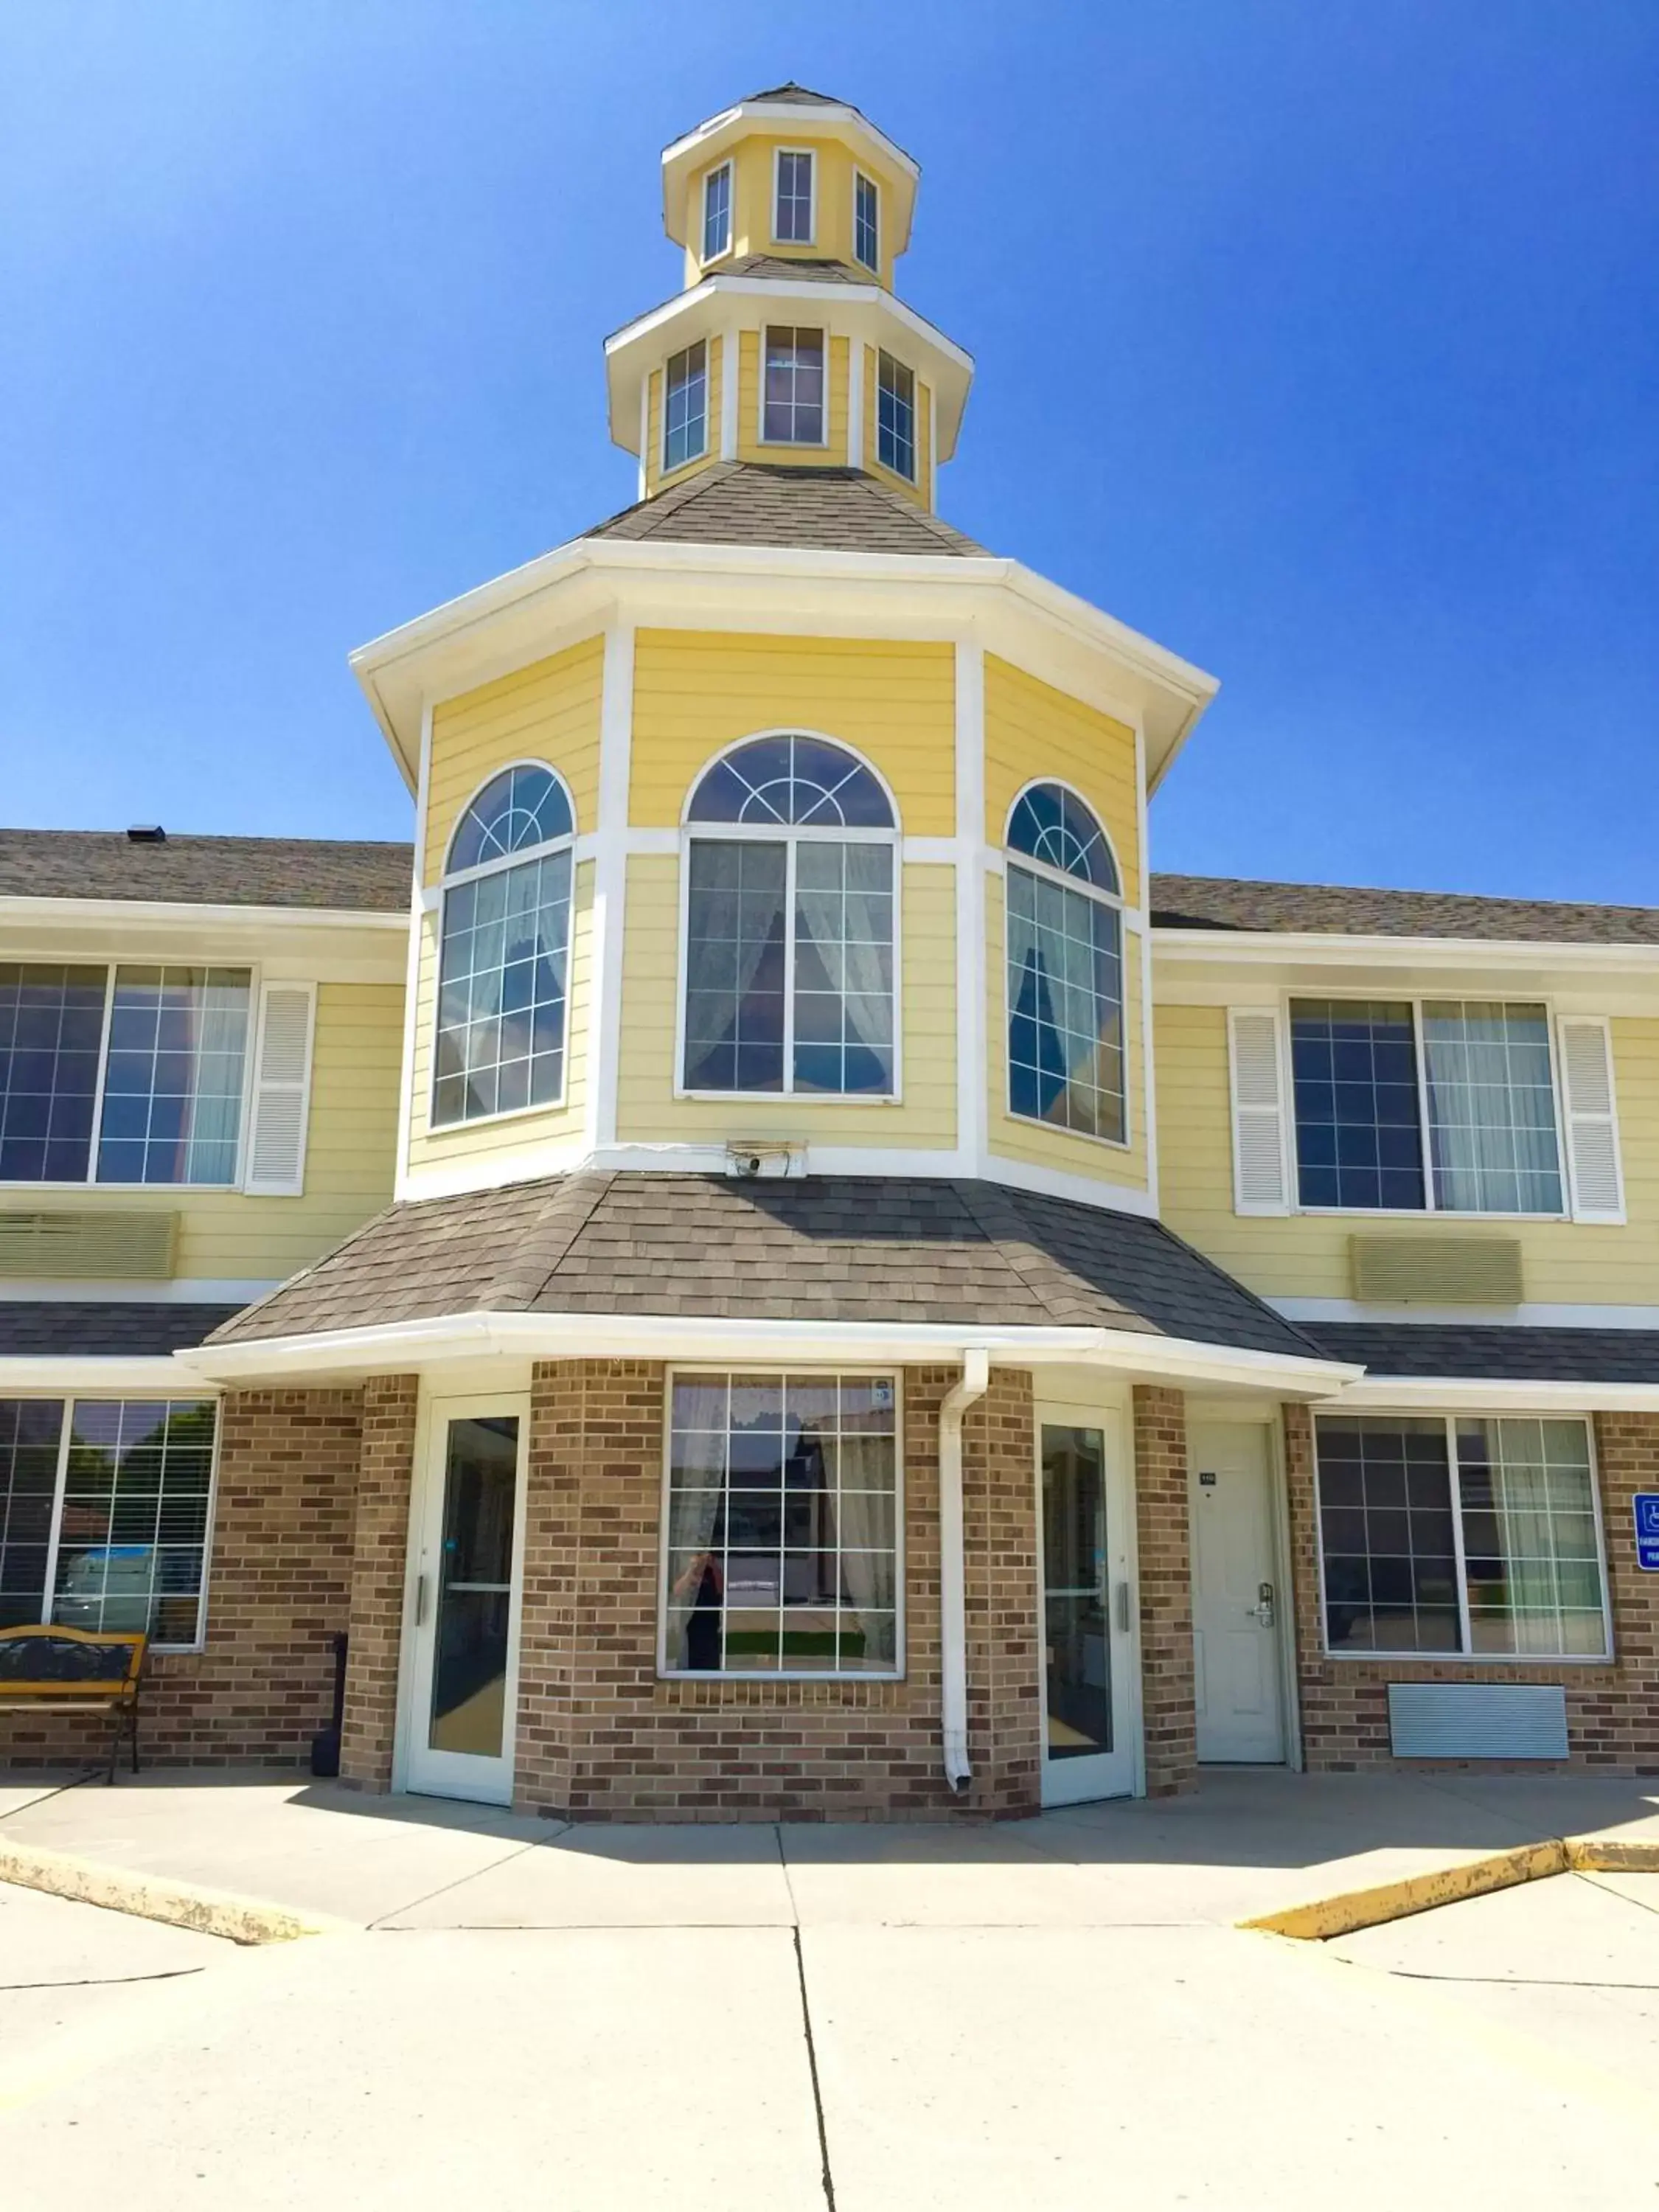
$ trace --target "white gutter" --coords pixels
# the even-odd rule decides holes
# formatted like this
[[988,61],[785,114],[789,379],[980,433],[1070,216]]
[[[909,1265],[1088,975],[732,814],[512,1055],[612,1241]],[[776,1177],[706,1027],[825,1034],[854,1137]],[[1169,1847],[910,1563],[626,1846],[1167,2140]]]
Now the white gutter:
[[972,1778],[969,1759],[962,1440],[963,1419],[969,1407],[984,1396],[988,1387],[989,1352],[978,1346],[963,1351],[962,1379],[949,1391],[940,1407],[939,1425],[939,1538],[940,1552],[941,1741],[944,1773],[952,1792],[960,1793]]
[[1659,942],[1590,943],[1563,939],[1493,939],[1357,933],[1347,934],[1235,929],[1191,929],[1158,924],[1152,932],[1154,958],[1158,964],[1259,964],[1277,962],[1352,965],[1362,961],[1370,964],[1470,967],[1486,964],[1559,967],[1583,964],[1598,969],[1650,969],[1659,963]]
[[52,1356],[9,1356],[0,1358],[0,1395],[61,1396],[76,1394],[176,1394],[188,1379],[191,1387],[214,1389],[194,1377],[183,1377],[174,1354],[100,1357],[95,1355]]
[[1573,1380],[1476,1379],[1368,1376],[1335,1393],[1328,1409],[1339,1412],[1529,1413],[1659,1413],[1659,1383],[1597,1382]]

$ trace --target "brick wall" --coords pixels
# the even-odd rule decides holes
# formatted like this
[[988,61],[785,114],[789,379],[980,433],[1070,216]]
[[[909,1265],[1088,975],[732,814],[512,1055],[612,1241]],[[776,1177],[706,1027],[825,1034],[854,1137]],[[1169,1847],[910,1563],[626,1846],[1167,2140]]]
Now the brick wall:
[[390,1788],[396,1717],[419,1378],[399,1375],[371,1378],[362,1389],[361,1443],[349,1591],[349,1647],[341,1753],[341,1778],[375,1790]]
[[1196,1690],[1192,1607],[1186,1408],[1182,1393],[1138,1384],[1133,1392],[1134,1458],[1146,1778],[1148,1796],[1162,1796],[1187,1792],[1197,1785]]
[[1391,1761],[1386,1687],[1389,1681],[1478,1681],[1565,1684],[1571,1765],[1615,1772],[1659,1773],[1659,1576],[1642,1574],[1636,1566],[1632,1495],[1639,1489],[1659,1489],[1659,1416],[1601,1414],[1594,1422],[1613,1626],[1613,1662],[1605,1666],[1340,1660],[1325,1656],[1319,1600],[1313,1422],[1309,1408],[1286,1406],[1284,1416],[1304,1751],[1309,1769],[1345,1770]]
[[[222,1401],[204,1649],[198,1654],[158,1654],[147,1669],[141,1724],[141,1754],[147,1763],[303,1765],[313,1736],[331,1717],[334,1662],[329,1638],[347,1625],[361,1409],[356,1391],[262,1391],[232,1394]],[[15,1765],[82,1763],[100,1758],[108,1738],[102,1717],[0,1715],[0,1757]]]
[[1036,1801],[1036,1537],[1029,1377],[1000,1371],[964,1425],[964,1490],[969,1632],[970,1790],[954,1799],[940,1775],[937,1418],[956,1369],[907,1370],[902,1393],[907,1675],[902,1681],[658,1679],[657,1652],[665,1370],[656,1364],[599,1361],[542,1364],[534,1375],[529,1466],[515,1802],[578,1817],[660,1820],[917,1817],[1033,1810]]

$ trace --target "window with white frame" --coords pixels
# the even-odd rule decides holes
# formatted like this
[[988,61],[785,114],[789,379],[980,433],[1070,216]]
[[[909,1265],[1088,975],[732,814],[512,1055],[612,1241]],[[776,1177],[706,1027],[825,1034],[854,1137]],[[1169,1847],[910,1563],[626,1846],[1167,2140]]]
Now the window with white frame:
[[762,439],[767,443],[823,445],[825,434],[824,382],[824,333],[821,328],[772,325],[764,331]]
[[230,1185],[237,1180],[249,1039],[252,977],[247,969],[176,964],[0,963],[0,1182]]
[[774,239],[780,243],[811,244],[814,238],[814,155],[810,151],[780,149],[775,155],[775,185]]
[[1305,1208],[1559,1215],[1565,1210],[1548,1009],[1528,1001],[1292,1000],[1290,1010],[1298,1198]]
[[678,1373],[672,1378],[664,1562],[664,1669],[672,1674],[896,1675],[902,1654],[902,1527],[896,1381],[891,1375]]
[[732,169],[729,162],[720,165],[705,176],[703,190],[702,259],[705,264],[720,257],[729,250],[732,240]]
[[1077,795],[1054,781],[1028,786],[1011,811],[1006,841],[1006,905],[1008,1097],[1012,1115],[1090,1136],[1121,1143],[1127,1136],[1121,884],[1116,865],[1100,822]]
[[874,272],[879,270],[879,189],[874,181],[860,171],[854,177],[854,246],[855,259]]
[[895,1093],[895,857],[897,826],[890,799],[875,775],[849,750],[815,736],[786,733],[751,739],[717,760],[699,780],[687,807],[683,1084],[687,1091],[890,1097]]
[[915,384],[914,372],[883,350],[878,353],[877,400],[878,459],[883,465],[909,482],[915,482],[916,472]]
[[200,1643],[216,1410],[211,1401],[16,1398],[0,1400],[0,1615],[13,1624],[41,1622],[97,1632],[143,1631],[160,1646],[189,1646]]
[[468,804],[451,840],[442,892],[442,925],[431,1113],[434,1127],[558,1102],[563,1095],[574,822],[563,781],[544,764],[525,762],[501,771]]
[[1320,1530],[1327,1650],[1336,1656],[1460,1655],[1474,1658],[1601,1658],[1609,1650],[1589,1424],[1580,1418],[1354,1414],[1316,1416]]
[[665,372],[662,468],[666,474],[703,455],[707,449],[707,345],[702,340],[669,357]]

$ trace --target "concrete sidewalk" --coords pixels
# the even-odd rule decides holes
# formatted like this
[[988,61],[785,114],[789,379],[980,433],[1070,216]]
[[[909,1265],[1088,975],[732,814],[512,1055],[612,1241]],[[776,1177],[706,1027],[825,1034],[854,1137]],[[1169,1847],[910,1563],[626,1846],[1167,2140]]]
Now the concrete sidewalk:
[[1193,1798],[1077,1807],[1012,1823],[574,1826],[426,1798],[379,1798],[293,1778],[166,1770],[112,1786],[13,1777],[0,1790],[0,1838],[140,1874],[232,1893],[361,1927],[459,1929],[884,1925],[1081,1928],[1227,1925],[1332,1894],[1437,1871],[1540,1839],[1592,1833],[1659,1840],[1659,1785],[1569,1776],[1391,1775],[1294,1777],[1279,1770],[1212,1770]]

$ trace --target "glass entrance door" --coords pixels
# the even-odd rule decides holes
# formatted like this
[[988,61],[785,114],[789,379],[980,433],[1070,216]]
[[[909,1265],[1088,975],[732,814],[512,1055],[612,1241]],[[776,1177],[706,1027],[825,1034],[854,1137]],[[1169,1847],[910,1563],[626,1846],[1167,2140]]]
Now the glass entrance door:
[[440,1401],[433,1408],[432,1441],[413,1593],[415,1613],[411,1679],[405,1726],[405,1784],[413,1790],[489,1802],[510,1801],[517,1660],[523,1449],[526,1408],[497,1400],[486,1406]]
[[1105,1433],[1099,1428],[1045,1421],[1041,1427],[1042,1593],[1044,1636],[1042,1798],[1049,1805],[1126,1793],[1133,1788],[1133,1764],[1127,1737],[1129,1661],[1127,1558],[1117,1523],[1121,1513],[1109,1474]]

